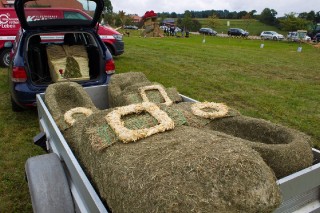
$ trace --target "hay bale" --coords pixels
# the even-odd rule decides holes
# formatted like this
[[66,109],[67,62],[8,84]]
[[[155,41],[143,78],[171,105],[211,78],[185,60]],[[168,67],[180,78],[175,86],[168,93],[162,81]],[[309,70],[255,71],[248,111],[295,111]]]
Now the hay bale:
[[[65,114],[70,110],[77,107],[81,107],[89,109],[93,111],[93,112],[98,110],[93,103],[91,99],[82,86],[77,83],[73,82],[60,82],[58,83],[50,84],[46,90],[45,95],[45,102],[53,118],[57,124],[61,131],[63,131],[71,126],[65,120]],[[79,113],[75,115],[77,119],[83,119],[87,117],[84,113]]]
[[127,75],[121,74],[117,74],[113,76],[108,88],[108,100],[110,100],[109,107],[125,106],[126,105],[143,102],[143,94],[146,94],[146,98],[151,102],[158,103],[165,103],[166,101],[163,94],[161,94],[161,90],[157,89],[148,89],[144,92],[139,91],[144,87],[153,86],[163,88],[166,94],[173,103],[177,103],[182,101],[182,99],[178,92],[176,88],[166,88],[162,85],[156,82],[151,83],[151,82],[147,80],[143,74],[136,75],[138,73],[130,73]]
[[129,73],[114,74],[111,79],[108,85],[108,99],[109,103],[108,103],[110,108],[118,106],[123,106],[118,103],[118,102],[123,90],[128,87],[134,84],[145,82],[147,83],[150,82],[143,73],[139,72],[127,72]]
[[[127,141],[122,141],[118,134],[116,134],[110,123],[106,123],[106,119],[96,119],[97,121],[93,124],[87,127],[86,131],[89,136],[88,136],[90,144],[97,150],[99,151],[103,150],[108,147],[115,143],[120,142],[125,142]],[[138,113],[134,113],[127,115],[121,117],[121,121],[125,127],[132,130],[136,130],[148,128],[153,127],[158,125],[158,120],[156,119],[147,112],[142,112]],[[175,128],[186,124],[186,120],[181,111],[175,109],[171,107],[168,107],[164,105],[159,105],[157,106],[173,120]],[[114,109],[108,109],[110,110],[105,110],[98,113],[95,113],[94,118],[104,118],[111,112],[116,110]]]
[[[168,107],[162,104],[158,105],[174,119],[175,124],[181,122],[173,130],[151,136],[129,144],[120,143],[117,136],[104,118],[113,109],[97,112],[90,99],[81,86],[74,83],[68,83],[51,84],[46,93],[46,102],[53,116],[58,117],[57,122],[64,126],[60,116],[80,105],[86,108],[92,107],[92,115],[80,117],[71,127],[64,129],[63,134],[103,200],[105,201],[113,212],[144,212],[161,211],[165,212],[176,211],[184,212],[192,209],[196,209],[202,212],[272,212],[280,203],[280,196],[273,172],[264,162],[257,152],[247,146],[239,139],[213,131],[204,131],[196,128],[184,126],[185,120],[181,112],[173,107]],[[153,119],[147,113],[125,116],[123,118],[123,124],[129,128],[142,128],[154,125],[157,121]]]
[[188,125],[198,128],[205,128],[221,132],[243,139],[243,142],[257,151],[258,151],[267,164],[273,169],[277,178],[281,178],[287,176],[312,165],[312,158],[313,158],[310,139],[309,137],[302,133],[286,127],[274,124],[265,120],[252,118],[240,115],[241,114],[233,109],[230,109],[226,117],[212,120],[196,116],[192,112],[191,107],[192,103],[183,102],[175,105],[176,108],[182,111],[187,121]]
[[79,64],[77,62],[73,57],[67,56],[66,59],[66,66],[63,74],[63,78],[69,79],[74,78],[78,78],[82,77],[80,70]]
[[63,46],[57,45],[52,45],[47,48],[48,61],[50,72],[51,77],[54,82],[63,81],[67,79],[78,80],[84,80],[90,78],[89,74],[88,57],[85,47],[81,45],[70,46],[64,45]]
[[[74,77],[70,76],[69,78],[75,78],[90,79],[89,72],[89,61],[88,54],[86,50],[85,46],[81,45],[72,45],[74,46],[63,45],[64,51],[65,51],[67,56],[72,56],[72,58],[76,61],[78,68],[79,66],[79,71],[80,75],[75,75]],[[68,66],[66,67],[70,69]]]
[[246,144],[259,152],[262,157],[268,165],[272,168],[275,173],[277,178],[281,178],[289,175],[308,167],[312,165],[313,157],[310,137],[301,132],[261,119],[252,118],[244,116],[237,116],[214,120],[207,125],[207,128],[217,131],[219,131],[247,140]]
[[280,203],[280,193],[273,173],[256,151],[241,143],[235,138],[212,131],[205,131],[185,126],[176,127],[174,130],[151,136],[131,144],[116,143],[99,153],[88,141],[91,136],[87,130],[107,123],[101,119],[107,111],[93,114],[86,119],[78,122],[71,128],[67,130],[64,135],[97,190],[103,201],[105,201],[112,212],[188,212],[192,209],[202,212],[272,212]]
[[[146,97],[150,102],[157,103],[163,103],[169,102],[165,99],[165,95],[172,103],[177,103],[182,101],[182,99],[178,92],[177,92],[176,88],[166,88],[162,85],[158,83],[154,82],[141,82],[143,83],[138,83],[127,87],[122,91],[114,98],[113,103],[118,105],[112,107],[121,106],[144,102],[142,93],[143,95],[144,93]],[[163,88],[164,92],[163,90],[164,95],[157,89],[153,89],[147,90],[143,93],[139,90],[142,88],[148,87],[152,87],[153,86]],[[114,96],[116,95],[111,95]]]
[[66,56],[65,52],[62,46],[56,45],[52,45],[47,47],[47,51],[48,63],[50,71],[50,75],[53,82],[57,82],[63,79],[61,73],[58,71],[64,71],[67,63]]
[[[177,104],[176,105],[175,103],[174,108],[181,111],[186,119],[188,125],[193,127],[202,129],[203,128],[207,126],[213,120],[194,115],[192,112],[191,106],[193,105],[193,102],[182,102]],[[230,108],[228,108],[228,111],[225,117],[230,117],[240,115],[240,114],[237,110]]]

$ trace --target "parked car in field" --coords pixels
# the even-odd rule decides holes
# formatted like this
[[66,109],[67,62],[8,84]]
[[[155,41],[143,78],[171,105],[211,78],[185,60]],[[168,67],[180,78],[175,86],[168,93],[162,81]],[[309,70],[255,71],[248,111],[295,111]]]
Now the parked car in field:
[[214,36],[217,35],[217,32],[214,30],[210,28],[202,28],[200,29],[199,30],[200,35],[201,34]]
[[294,41],[296,42],[301,41],[311,41],[311,37],[310,37],[307,35],[307,31],[305,30],[297,30],[299,31],[290,32],[288,33],[287,38],[288,41]]
[[231,36],[238,36],[247,37],[249,34],[250,33],[240,28],[230,28],[228,31],[228,35]]
[[284,36],[283,35],[278,33],[274,31],[262,31],[260,35],[261,39],[279,40],[283,40],[284,38]]
[[124,29],[129,29],[138,30],[138,27],[133,25],[127,25],[129,26],[124,26]]
[[320,33],[317,33],[313,38],[314,41],[319,42],[320,42]]
[[[103,9],[103,0],[90,0],[96,3],[96,8],[93,19],[89,20],[75,14],[69,18],[58,16],[51,16],[45,19],[47,13],[43,14],[43,10],[33,11],[31,21],[28,10],[25,10],[25,0],[15,0],[14,5],[22,28],[19,30],[10,54],[12,59],[9,68],[9,80],[12,109],[14,111],[19,111],[36,105],[36,94],[44,92],[49,84],[64,81],[74,81],[85,87],[90,86],[107,84],[108,80],[115,71],[115,66],[112,56],[96,31],[97,23]],[[54,11],[55,9],[49,8],[48,10]]]
[[162,26],[160,26],[161,31],[162,30],[166,30],[168,27],[164,25]]

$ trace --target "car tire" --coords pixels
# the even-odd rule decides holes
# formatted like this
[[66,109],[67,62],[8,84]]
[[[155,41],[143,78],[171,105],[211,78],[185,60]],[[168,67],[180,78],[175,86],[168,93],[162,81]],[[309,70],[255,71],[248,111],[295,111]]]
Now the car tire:
[[15,102],[11,96],[11,107],[13,112],[20,112],[25,110]]
[[8,67],[10,62],[10,53],[11,49],[7,49],[7,48],[3,50],[0,54],[0,65],[3,67]]
[[273,40],[277,40],[277,37],[273,37]]

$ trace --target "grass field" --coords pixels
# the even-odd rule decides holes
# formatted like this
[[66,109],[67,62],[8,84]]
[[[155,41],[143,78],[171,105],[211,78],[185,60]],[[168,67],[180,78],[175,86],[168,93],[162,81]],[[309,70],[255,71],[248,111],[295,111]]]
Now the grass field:
[[[179,92],[201,101],[208,101],[223,102],[232,107],[237,109],[244,115],[265,119],[297,129],[306,133],[312,137],[314,147],[320,148],[320,69],[319,58],[320,50],[308,44],[302,44],[302,52],[297,52],[298,43],[264,41],[264,49],[260,48],[261,41],[254,40],[208,37],[191,35],[191,38],[141,38],[137,36],[125,37],[126,53],[115,58],[117,73],[131,72],[143,72],[150,80],[159,82],[168,87],[176,87]],[[20,113],[11,113],[6,69],[1,69],[0,74],[1,115],[0,126],[0,171],[0,212],[32,212],[27,185],[24,179],[24,163],[29,157],[43,153],[41,149],[32,144],[32,139],[39,131],[36,111],[27,111]]]

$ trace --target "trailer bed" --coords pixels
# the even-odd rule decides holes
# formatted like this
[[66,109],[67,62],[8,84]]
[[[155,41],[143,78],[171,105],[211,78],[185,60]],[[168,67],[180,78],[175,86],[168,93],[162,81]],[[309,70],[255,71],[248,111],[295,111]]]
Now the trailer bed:
[[[44,101],[44,94],[37,94],[37,105],[39,121],[41,131],[45,133],[47,140],[47,146],[50,152],[56,153],[65,166],[64,168],[72,195],[76,212],[109,212],[102,202],[74,155],[56,124],[47,108]],[[280,188],[282,196],[282,204],[274,213],[295,212],[320,212],[320,150],[312,149],[314,156],[314,164],[307,168],[283,178],[279,179],[277,182]],[[99,86],[84,88],[92,99],[97,108],[102,109],[108,108],[107,87],[105,84],[104,86]],[[197,101],[188,97],[181,95],[184,101],[189,102],[193,102]]]

